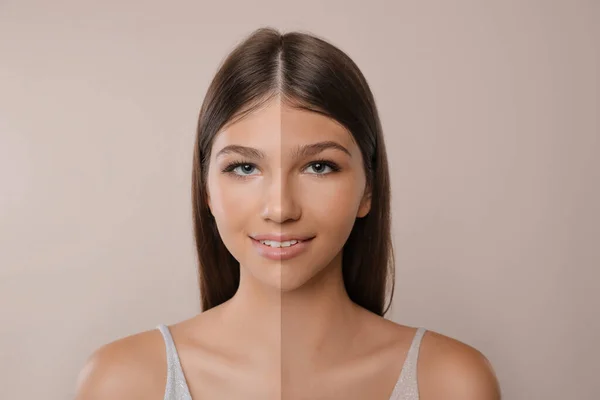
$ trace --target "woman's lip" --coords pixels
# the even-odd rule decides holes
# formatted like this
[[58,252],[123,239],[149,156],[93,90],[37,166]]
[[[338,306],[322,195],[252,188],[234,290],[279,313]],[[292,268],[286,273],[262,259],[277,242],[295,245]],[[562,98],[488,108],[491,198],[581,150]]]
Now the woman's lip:
[[307,241],[315,237],[310,235],[294,234],[254,234],[250,236],[251,238],[258,241],[263,240],[268,240],[281,242],[286,241],[296,240],[301,241]]
[[288,247],[282,247],[276,248],[263,244],[259,241],[252,238],[251,239],[254,246],[257,250],[260,255],[269,259],[274,260],[287,260],[297,256],[306,250],[314,238],[302,241]]

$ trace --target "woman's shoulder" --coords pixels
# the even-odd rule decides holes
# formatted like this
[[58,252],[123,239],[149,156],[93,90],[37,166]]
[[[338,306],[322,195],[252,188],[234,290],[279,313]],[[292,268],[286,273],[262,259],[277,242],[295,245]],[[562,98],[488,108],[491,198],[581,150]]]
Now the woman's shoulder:
[[389,354],[406,353],[413,345],[418,345],[418,349],[416,366],[417,370],[419,394],[420,400],[500,400],[500,388],[492,365],[481,351],[459,340],[429,329],[425,327],[419,331],[419,327],[404,325],[383,317],[368,313],[364,324],[368,326],[369,334],[376,333],[378,337],[389,338],[385,340],[385,347]]
[[98,348],[89,356],[79,374],[77,381],[76,399],[107,398],[118,400],[135,398],[154,399],[163,399],[166,382],[166,353],[163,339],[159,330],[155,329],[134,334],[114,341]]
[[421,340],[417,367],[418,369],[420,398],[424,400],[432,399],[459,400],[500,400],[500,389],[494,369],[486,356],[479,350],[459,340],[431,330],[426,330]]

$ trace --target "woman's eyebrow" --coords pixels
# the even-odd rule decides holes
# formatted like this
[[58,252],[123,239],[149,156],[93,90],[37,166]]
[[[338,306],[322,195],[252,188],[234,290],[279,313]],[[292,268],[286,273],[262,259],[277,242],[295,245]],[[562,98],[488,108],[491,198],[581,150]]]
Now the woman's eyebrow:
[[304,158],[311,157],[324,151],[328,149],[332,149],[344,152],[350,157],[352,157],[350,151],[340,144],[334,141],[324,141],[306,145],[300,145],[295,148],[291,153],[291,157],[294,159],[299,159]]
[[[291,155],[292,159],[300,159],[314,156],[328,149],[334,149],[345,153],[350,157],[352,157],[350,151],[340,144],[334,141],[324,141],[306,145],[299,145],[291,151]],[[260,150],[250,147],[238,145],[228,145],[222,149],[217,153],[216,158],[227,154],[236,153],[241,155],[247,158],[260,159],[266,158],[265,153]]]
[[249,147],[238,145],[228,145],[222,149],[216,154],[216,158],[229,154],[236,153],[241,155],[247,158],[261,159],[265,159],[265,154],[261,151],[257,149]]

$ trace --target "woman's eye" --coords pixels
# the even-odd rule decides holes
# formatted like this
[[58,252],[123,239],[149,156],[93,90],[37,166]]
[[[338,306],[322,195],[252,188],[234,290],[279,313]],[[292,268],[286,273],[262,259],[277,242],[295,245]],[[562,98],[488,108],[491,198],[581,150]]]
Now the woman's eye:
[[326,173],[322,172],[328,168],[333,171],[333,168],[329,165],[326,163],[321,162],[317,162],[312,164],[307,168],[311,168],[317,173],[315,174],[323,175]]
[[[251,163],[234,162],[226,167],[222,172],[231,174],[237,177],[241,177],[252,176],[254,171],[257,169],[255,165]],[[338,166],[331,162],[321,161],[317,161],[310,164],[305,170],[312,169],[313,172],[308,174],[322,176],[327,175],[333,172],[336,172],[340,170]]]
[[233,169],[233,171],[238,170],[243,171],[237,175],[250,175],[250,174],[255,168],[253,165],[249,164],[241,164],[239,165]]

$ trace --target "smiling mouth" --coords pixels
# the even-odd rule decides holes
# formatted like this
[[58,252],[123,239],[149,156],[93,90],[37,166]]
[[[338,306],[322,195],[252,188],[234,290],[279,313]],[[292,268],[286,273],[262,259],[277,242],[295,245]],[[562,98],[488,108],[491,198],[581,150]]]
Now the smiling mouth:
[[259,242],[270,247],[275,248],[286,248],[291,247],[299,243],[304,242],[309,240],[300,241],[302,240],[294,240],[284,241],[280,242],[271,240],[259,240]]
[[313,239],[314,238],[304,239],[306,240],[293,239],[284,241],[268,240],[267,239],[263,240],[259,240],[252,238],[250,238],[257,242],[259,242],[262,244],[267,245],[274,248],[284,248],[293,246],[299,243],[307,242]]
[[306,240],[290,240],[281,242],[269,240],[259,240],[252,238],[251,239],[260,255],[273,260],[279,260],[279,261],[291,259],[306,251],[310,242],[314,239],[314,237]]

